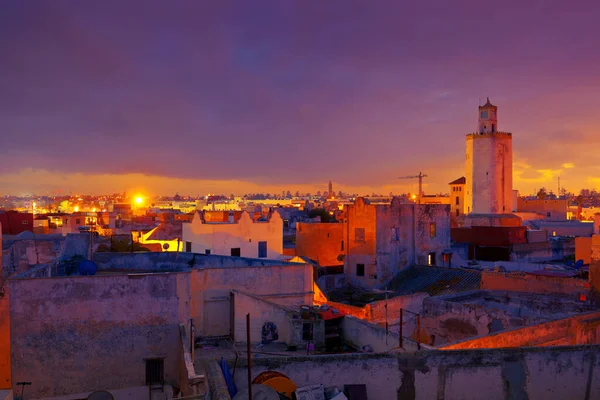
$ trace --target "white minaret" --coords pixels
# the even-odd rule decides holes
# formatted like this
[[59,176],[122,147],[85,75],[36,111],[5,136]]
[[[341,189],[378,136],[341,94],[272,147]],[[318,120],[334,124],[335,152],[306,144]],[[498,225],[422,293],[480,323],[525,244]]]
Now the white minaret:
[[484,106],[479,106],[478,125],[478,132],[466,135],[466,179],[465,212],[476,214],[500,214],[512,212],[512,133],[498,131],[497,107],[491,104],[488,98]]

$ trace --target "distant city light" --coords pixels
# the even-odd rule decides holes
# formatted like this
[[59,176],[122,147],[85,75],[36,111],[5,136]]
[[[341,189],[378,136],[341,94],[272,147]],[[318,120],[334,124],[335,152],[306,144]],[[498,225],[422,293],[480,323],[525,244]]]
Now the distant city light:
[[413,201],[414,200],[416,199],[416,195],[414,193],[412,196]]
[[143,202],[143,197],[139,196],[135,198],[135,202],[139,205],[141,205]]
[[75,206],[74,208],[74,212],[78,212],[79,210],[79,206]]

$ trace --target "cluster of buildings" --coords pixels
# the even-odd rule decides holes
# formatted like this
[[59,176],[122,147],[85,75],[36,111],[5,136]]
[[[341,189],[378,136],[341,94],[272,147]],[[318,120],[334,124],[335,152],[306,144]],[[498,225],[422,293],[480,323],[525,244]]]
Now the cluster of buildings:
[[40,231],[35,214],[3,213],[0,218],[3,231],[0,299],[0,400],[18,398],[24,389],[26,399],[247,399],[251,391],[255,398],[280,399],[550,398],[593,398],[600,389],[600,306],[600,239],[597,222],[570,221],[567,204],[558,199],[519,199],[512,187],[512,133],[498,131],[497,107],[488,101],[478,109],[478,131],[466,136],[466,175],[451,182],[446,199],[418,196],[336,198],[331,184],[321,199],[215,199],[203,204],[194,202],[112,205],[110,209],[45,215],[49,231]]

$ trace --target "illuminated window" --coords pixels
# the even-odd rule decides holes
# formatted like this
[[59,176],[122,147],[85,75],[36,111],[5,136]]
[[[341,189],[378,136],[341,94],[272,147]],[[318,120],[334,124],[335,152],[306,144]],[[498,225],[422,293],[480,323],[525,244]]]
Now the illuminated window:
[[436,224],[434,223],[430,223],[430,238],[435,238],[436,236]]
[[431,266],[436,265],[436,256],[435,252],[433,252],[428,254],[428,265]]

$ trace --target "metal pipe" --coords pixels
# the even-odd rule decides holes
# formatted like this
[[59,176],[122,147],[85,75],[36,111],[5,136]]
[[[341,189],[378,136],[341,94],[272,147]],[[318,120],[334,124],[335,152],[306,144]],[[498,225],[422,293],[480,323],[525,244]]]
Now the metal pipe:
[[400,315],[399,334],[399,347],[402,348],[403,346],[403,310],[404,309],[400,308]]
[[420,336],[421,328],[420,330],[421,324],[420,320],[421,322],[420,314],[417,314],[417,349],[419,350],[421,349],[420,340]]
[[248,367],[248,395],[249,400],[252,400],[252,361],[251,348],[250,325],[250,314],[248,313],[246,314],[247,336],[247,345]]

